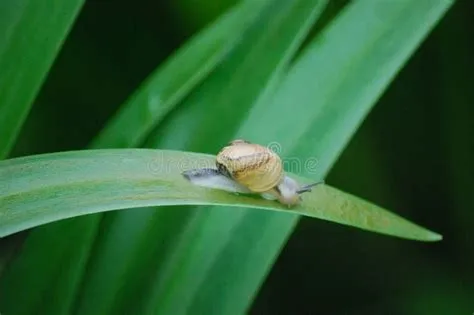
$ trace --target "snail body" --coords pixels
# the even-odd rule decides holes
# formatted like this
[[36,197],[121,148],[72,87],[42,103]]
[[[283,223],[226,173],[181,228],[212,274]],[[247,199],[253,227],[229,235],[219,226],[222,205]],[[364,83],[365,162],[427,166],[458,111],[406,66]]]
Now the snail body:
[[301,194],[310,191],[312,187],[320,183],[320,182],[304,186],[302,186],[296,181],[285,174],[282,162],[279,156],[269,148],[243,140],[234,140],[225,147],[217,154],[216,161],[216,169],[210,168],[202,168],[183,172],[183,176],[188,180],[197,185],[217,189],[238,193],[256,193],[269,200],[277,200],[281,203],[290,206],[296,205],[301,202]]

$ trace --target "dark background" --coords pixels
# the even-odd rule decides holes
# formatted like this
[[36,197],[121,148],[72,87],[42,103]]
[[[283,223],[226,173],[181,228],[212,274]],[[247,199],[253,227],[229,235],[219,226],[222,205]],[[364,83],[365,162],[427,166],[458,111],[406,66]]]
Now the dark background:
[[[474,6],[471,0],[456,3],[387,90],[343,154],[327,180],[332,185],[374,202],[444,235],[444,241],[437,243],[420,243],[401,240],[317,220],[302,219],[263,286],[252,308],[252,314],[296,314],[314,314],[316,310],[324,314],[468,314],[474,313],[474,108],[474,93],[472,75],[474,70],[473,23],[472,17]],[[13,155],[22,155],[85,148],[107,119],[148,74],[190,36],[230,5],[233,1],[180,0],[176,1],[87,1],[31,112]],[[330,6],[337,7],[344,1],[333,1]]]

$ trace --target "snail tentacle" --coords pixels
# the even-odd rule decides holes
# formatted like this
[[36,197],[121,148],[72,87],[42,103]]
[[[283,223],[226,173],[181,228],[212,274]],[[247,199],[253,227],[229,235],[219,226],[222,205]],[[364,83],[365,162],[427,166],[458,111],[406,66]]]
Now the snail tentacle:
[[299,195],[300,194],[307,192],[311,192],[313,187],[322,184],[326,181],[323,180],[310,184],[300,187],[302,188],[296,191]]

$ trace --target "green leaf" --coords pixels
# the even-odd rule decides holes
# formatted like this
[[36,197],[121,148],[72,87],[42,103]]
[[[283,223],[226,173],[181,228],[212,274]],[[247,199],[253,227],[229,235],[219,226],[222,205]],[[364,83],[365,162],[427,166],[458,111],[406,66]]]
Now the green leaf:
[[273,201],[269,201],[258,197],[233,194],[213,189],[207,189],[191,184],[181,175],[182,171],[199,165],[211,167],[216,162],[213,156],[175,151],[138,149],[118,149],[114,150],[89,150],[49,154],[0,161],[0,236],[4,236],[39,225],[71,217],[110,210],[150,206],[191,204],[241,206],[299,214],[345,224],[380,233],[411,239],[427,241],[440,240],[439,235],[419,227],[362,200],[325,185],[315,188],[313,192],[307,193],[301,205],[292,209]]
[[152,133],[146,144],[147,146],[168,148],[193,151],[197,150],[209,153],[214,152],[233,137],[247,117],[253,106],[285,75],[290,62],[326,5],[326,0],[299,0],[287,2],[283,5],[277,1],[272,1],[262,9],[258,18],[245,31],[242,35],[240,41],[223,62],[213,72],[165,122],[160,127],[157,131]]
[[209,26],[194,37],[182,47],[168,60],[155,71],[121,108],[96,138],[92,142],[91,147],[98,148],[133,147],[140,145],[152,129],[162,121],[163,117],[167,114],[200,83],[226,58],[229,50],[241,41],[241,33],[256,17],[267,0],[255,2],[244,2],[234,7]]
[[7,156],[28,113],[33,101],[61,46],[83,3],[83,0],[46,0],[42,1],[30,0],[8,0],[0,2],[0,135],[0,158]]

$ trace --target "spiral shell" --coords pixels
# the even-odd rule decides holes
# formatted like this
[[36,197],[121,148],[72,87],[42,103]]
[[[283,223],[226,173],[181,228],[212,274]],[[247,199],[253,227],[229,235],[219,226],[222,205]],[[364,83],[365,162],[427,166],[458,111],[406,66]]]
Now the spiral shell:
[[225,147],[218,153],[216,161],[216,166],[221,173],[231,178],[240,184],[246,187],[250,190],[257,193],[270,191],[281,183],[285,175],[284,174],[282,162],[279,156],[269,149],[260,145],[251,143],[244,140],[235,140]]

